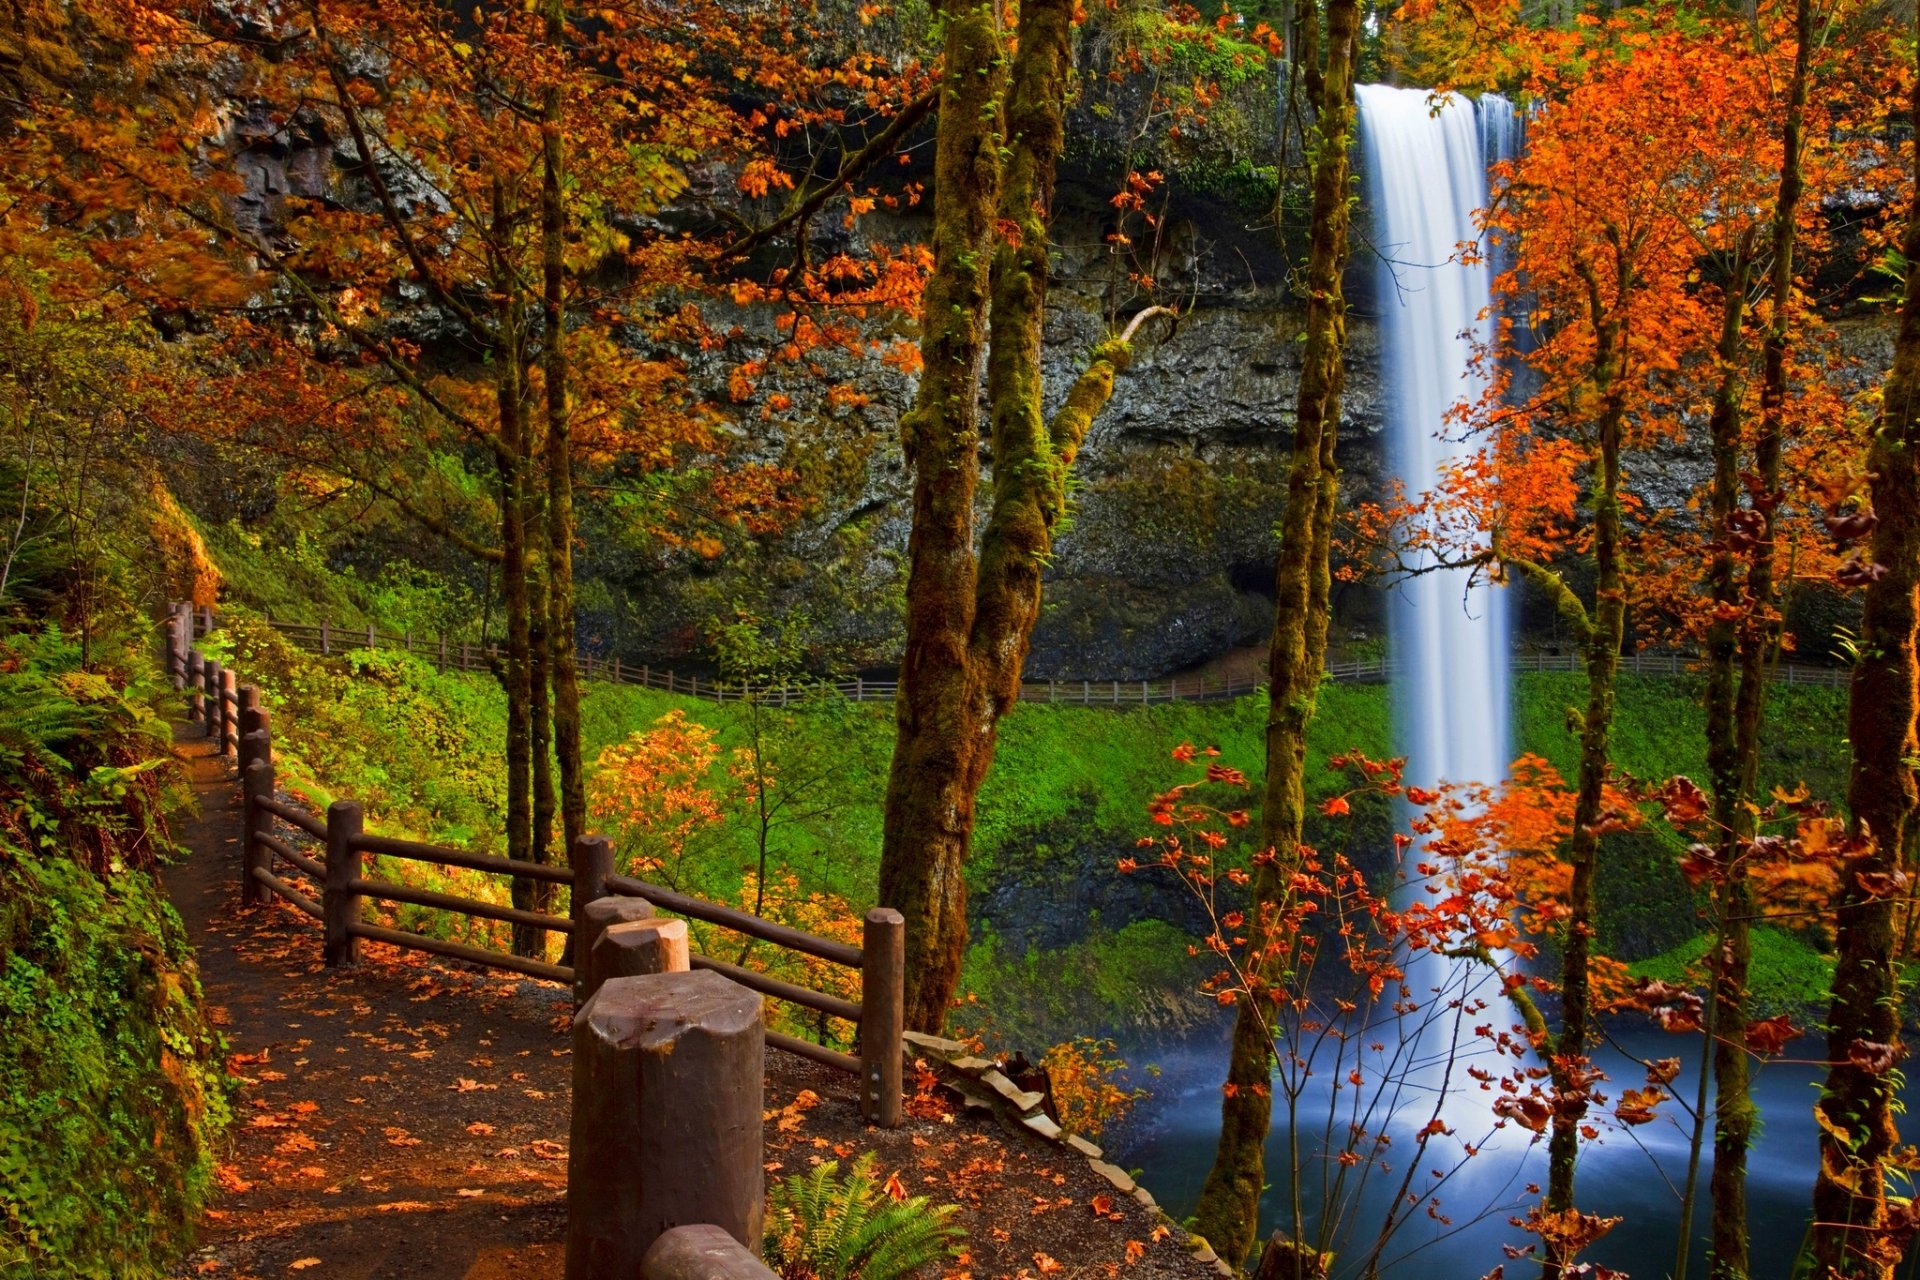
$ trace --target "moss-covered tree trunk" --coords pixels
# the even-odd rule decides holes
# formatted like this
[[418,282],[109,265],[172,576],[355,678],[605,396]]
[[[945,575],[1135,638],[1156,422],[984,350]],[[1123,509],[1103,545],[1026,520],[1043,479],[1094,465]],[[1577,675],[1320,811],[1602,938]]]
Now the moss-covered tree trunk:
[[[569,368],[565,337],[565,237],[568,218],[564,197],[565,151],[563,101],[558,85],[545,89],[542,104],[542,246],[543,366],[546,401],[546,548],[553,747],[558,769],[560,817],[566,858],[571,862],[578,837],[585,833],[586,811],[582,757],[573,564],[576,524],[573,502]],[[546,36],[556,48],[564,39],[565,9],[556,2],[546,7]]]
[[[1050,425],[1043,418],[1040,356],[1049,253],[1048,214],[1064,132],[1072,5],[1066,0],[1027,0],[1011,65],[991,7],[949,4],[935,167],[934,266],[924,297],[921,383],[914,408],[903,421],[903,442],[915,476],[907,603],[907,635],[896,708],[897,734],[887,793],[878,896],[907,917],[907,1022],[914,1029],[939,1030],[957,990],[967,931],[964,876],[978,792],[992,761],[999,719],[1016,702],[1053,527],[1066,503],[1066,476],[1085,434],[1129,360],[1128,332],[1101,345]],[[984,356],[992,411],[993,494],[986,528],[976,555],[973,504],[978,483],[980,370]],[[993,320],[991,352],[985,344],[988,313]]]
[[1195,1226],[1223,1258],[1237,1265],[1247,1256],[1257,1235],[1260,1194],[1265,1183],[1264,1146],[1271,1123],[1274,1007],[1286,962],[1276,951],[1276,921],[1282,912],[1304,820],[1306,737],[1323,668],[1330,578],[1328,560],[1336,475],[1333,460],[1344,378],[1345,312],[1342,279],[1349,253],[1349,150],[1354,120],[1353,68],[1360,25],[1354,0],[1330,0],[1327,6],[1324,62],[1319,49],[1319,15],[1311,0],[1306,0],[1297,19],[1308,92],[1317,116],[1305,345],[1276,574],[1276,605],[1269,664],[1270,695],[1260,845],[1271,854],[1255,867],[1243,996],[1237,1007],[1216,1157],[1196,1207]]
[[[1625,631],[1626,599],[1621,537],[1620,462],[1624,409],[1619,400],[1616,333],[1604,326],[1597,353],[1595,383],[1611,399],[1600,420],[1595,466],[1594,527],[1595,600],[1584,650],[1588,693],[1582,719],[1573,826],[1564,854],[1571,872],[1562,940],[1561,1018],[1551,1049],[1553,1082],[1559,1095],[1549,1139],[1548,1213],[1572,1210],[1581,1125],[1587,1104],[1578,1068],[1589,1052],[1595,1028],[1591,964],[1595,914],[1594,882],[1599,860],[1598,822],[1604,807],[1620,650]],[[1549,1244],[1544,1253],[1544,1276],[1559,1280],[1570,1260]]]
[[[530,857],[532,828],[532,700],[530,684],[530,597],[527,516],[529,434],[524,412],[524,314],[516,291],[503,287],[498,294],[498,345],[494,351],[499,444],[498,457],[501,492],[502,560],[502,597],[506,628],[506,650],[497,670],[507,702],[506,759],[507,801],[506,826],[507,856],[524,861]],[[498,276],[511,278],[511,219],[500,182],[493,185],[494,212],[493,243],[488,246]],[[509,890],[516,905],[528,900],[529,882],[515,880]]]
[[[1848,718],[1852,757],[1848,796],[1852,828],[1871,845],[1844,868],[1835,905],[1835,962],[1827,1047],[1829,1071],[1820,1102],[1820,1163],[1813,1195],[1813,1275],[1889,1277],[1898,1258],[1881,1235],[1888,1215],[1886,1162],[1897,1143],[1893,1063],[1901,1051],[1894,925],[1897,896],[1893,888],[1919,801],[1912,762],[1916,754],[1916,592],[1920,590],[1920,194],[1915,195],[1904,234],[1905,290],[1893,360],[1868,456],[1872,506],[1878,518],[1869,549],[1879,575],[1866,589]],[[1919,77],[1910,109],[1920,126]]]
[[[1769,311],[1762,349],[1761,415],[1754,451],[1759,528],[1746,575],[1744,601],[1730,593],[1725,603],[1743,617],[1737,640],[1738,680],[1725,744],[1709,734],[1715,789],[1715,817],[1721,827],[1723,882],[1716,892],[1717,943],[1713,965],[1714,1164],[1710,1182],[1712,1275],[1727,1280],[1745,1280],[1750,1273],[1745,1165],[1758,1117],[1750,1089],[1748,985],[1751,965],[1751,923],[1755,900],[1742,851],[1755,833],[1752,805],[1757,793],[1766,688],[1781,632],[1775,584],[1776,496],[1780,486],[1787,380],[1786,368],[1795,270],[1796,229],[1802,190],[1801,155],[1813,36],[1812,0],[1797,0],[1795,30],[1796,50],[1782,135],[1782,160],[1770,230],[1772,258],[1768,283]],[[1730,524],[1722,522],[1720,537],[1731,532]]]
[[934,171],[933,266],[923,295],[922,368],[915,404],[902,421],[903,448],[914,477],[906,606],[906,631],[896,708],[897,733],[885,804],[879,898],[906,916],[907,1024],[914,1029],[939,1030],[956,987],[966,935],[963,865],[973,823],[975,762],[979,728],[972,720],[969,682],[976,678],[967,656],[973,620],[975,567],[973,505],[978,479],[980,369],[985,350],[992,222],[998,197],[1005,58],[994,5],[978,0],[947,0],[940,10],[946,29]]

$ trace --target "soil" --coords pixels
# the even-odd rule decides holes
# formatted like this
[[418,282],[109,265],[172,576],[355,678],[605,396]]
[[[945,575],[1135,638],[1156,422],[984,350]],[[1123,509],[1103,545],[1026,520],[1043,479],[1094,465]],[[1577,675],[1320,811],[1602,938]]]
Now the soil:
[[[223,1278],[340,1277],[346,1280],[498,1280],[563,1277],[571,1006],[567,990],[365,942],[360,965],[330,971],[321,964],[318,925],[286,904],[243,910],[239,905],[239,799],[231,768],[192,727],[184,727],[177,748],[192,774],[201,812],[177,833],[189,856],[166,873],[170,895],[196,944],[208,1007],[228,1038],[236,1117],[198,1249],[179,1274]],[[1188,1253],[1183,1234],[1112,1188],[1069,1149],[977,1120],[932,1090],[914,1099],[906,1126],[887,1132],[864,1124],[849,1077],[776,1050],[767,1059],[767,1160],[770,1180],[872,1149],[910,1192],[958,1205],[967,1251],[946,1269],[945,1280],[1132,1278],[1139,1280],[1217,1280],[1217,1272]]]

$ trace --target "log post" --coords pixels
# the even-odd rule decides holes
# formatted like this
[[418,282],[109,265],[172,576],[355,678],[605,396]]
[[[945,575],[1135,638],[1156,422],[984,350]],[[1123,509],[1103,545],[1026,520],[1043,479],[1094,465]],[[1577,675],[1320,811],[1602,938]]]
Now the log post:
[[600,988],[575,1019],[573,1038],[573,1100],[568,1185],[567,1280],[634,1280],[648,1251],[665,1231],[687,1223],[710,1223],[751,1250],[761,1243],[764,1198],[763,1083],[765,1036],[760,996],[710,970],[612,979]]
[[689,971],[690,961],[687,926],[685,920],[660,917],[611,924],[600,932],[587,959],[590,989],[588,998],[610,979]]
[[220,752],[222,756],[237,755],[238,737],[239,696],[237,678],[234,673],[223,666],[220,672]]
[[166,635],[167,657],[167,673],[176,691],[182,690],[185,682],[184,656],[188,646],[185,637],[185,622],[180,603],[169,604]]
[[195,647],[188,650],[185,661],[185,678],[184,687],[186,694],[187,713],[190,720],[197,724],[204,722],[204,655]]
[[642,1261],[640,1280],[777,1280],[775,1274],[751,1251],[720,1228],[704,1223],[676,1227],[662,1234],[648,1250]]
[[862,955],[862,1001],[859,1031],[861,1066],[861,1105],[864,1118],[884,1128],[897,1128],[903,1120],[903,1066],[905,935],[904,916],[893,908],[877,907],[866,913]]
[[575,929],[571,939],[571,956],[575,974],[574,991],[576,1009],[581,1008],[598,988],[606,975],[594,972],[593,965],[596,944],[601,936],[612,926],[651,920],[654,915],[652,904],[643,899],[623,896],[605,896],[584,904],[574,913]]
[[447,670],[448,656],[448,642],[446,634],[442,632],[439,636],[437,666],[439,672],[443,673]]
[[203,729],[206,736],[218,741],[221,731],[222,708],[220,702],[221,674],[222,666],[217,659],[205,659],[202,666],[202,691]]
[[367,642],[366,646],[369,651],[375,650],[377,646],[376,632],[374,623],[369,621],[367,628]]
[[270,750],[261,742],[254,748],[259,754],[243,773],[243,820],[241,901],[244,906],[264,905],[268,899],[268,889],[255,878],[255,868],[267,869],[270,863],[270,852],[260,838],[268,832],[273,817],[258,801],[272,796],[275,788],[274,770],[270,760]]
[[325,873],[322,908],[324,937],[323,960],[328,967],[351,965],[359,960],[359,939],[350,931],[361,919],[361,896],[349,888],[350,882],[361,877],[361,855],[351,844],[362,835],[364,823],[362,805],[352,801],[336,801],[327,808]]

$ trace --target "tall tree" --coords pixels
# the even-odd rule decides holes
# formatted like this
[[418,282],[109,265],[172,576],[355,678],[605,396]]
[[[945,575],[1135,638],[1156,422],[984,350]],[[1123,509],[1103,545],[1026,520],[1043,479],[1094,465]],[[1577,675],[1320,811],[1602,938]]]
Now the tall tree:
[[[1803,180],[1803,136],[1814,43],[1813,0],[1794,0],[1793,58],[1781,130],[1778,178],[1767,235],[1769,252],[1758,430],[1748,477],[1752,500],[1744,515],[1740,506],[1741,388],[1748,363],[1739,347],[1755,235],[1740,237],[1726,290],[1720,358],[1724,373],[1710,422],[1714,468],[1710,508],[1716,547],[1710,574],[1714,619],[1708,633],[1707,760],[1720,848],[1708,1021],[1714,1083],[1710,1253],[1713,1276],[1742,1280],[1749,1274],[1745,1163],[1758,1113],[1750,1094],[1749,981],[1755,896],[1743,850],[1753,837],[1766,689],[1781,637],[1775,566],[1788,395],[1788,347],[1796,305],[1795,264]],[[1678,1268],[1683,1275],[1691,1231],[1683,1214]],[[1743,582],[1738,574],[1736,548],[1750,544]]]
[[[897,733],[886,795],[878,897],[907,917],[907,1020],[910,1027],[937,1032],[956,993],[967,932],[964,873],[978,792],[992,760],[1000,718],[1016,701],[1054,527],[1065,507],[1067,476],[1086,433],[1130,361],[1130,339],[1151,308],[1136,315],[1125,332],[1099,345],[1050,423],[1043,417],[1040,354],[1050,243],[1048,223],[1056,166],[1063,145],[1072,4],[1067,0],[1024,0],[1016,34],[1001,30],[996,4],[948,0],[941,11],[945,34],[934,174],[933,261],[922,304],[921,378],[913,409],[902,419],[902,440],[914,477],[904,648],[896,709]],[[984,536],[976,538],[974,507],[979,478],[980,370],[984,360],[991,411],[992,494]]]
[[[1894,1069],[1902,1054],[1895,921],[1901,879],[1910,873],[1916,808],[1920,806],[1913,761],[1920,752],[1916,597],[1920,592],[1920,147],[1915,148],[1903,242],[1904,290],[1892,365],[1884,386],[1866,461],[1873,525],[1857,658],[1850,687],[1848,727],[1852,756],[1848,799],[1853,832],[1865,847],[1845,865],[1835,906],[1835,963],[1827,1042],[1828,1075],[1818,1106],[1820,1162],[1813,1194],[1812,1264],[1815,1277],[1891,1277],[1902,1249],[1889,1238],[1888,1163],[1898,1141]],[[1916,66],[1909,105],[1912,125],[1920,128],[1920,66]]]
[[[1354,73],[1361,23],[1355,0],[1327,0],[1324,38],[1317,0],[1300,0],[1295,24],[1296,59],[1317,129],[1312,159],[1311,241],[1306,271],[1307,317],[1287,494],[1276,567],[1276,609],[1269,656],[1269,703],[1265,736],[1266,766],[1257,861],[1242,992],[1236,1011],[1218,1149],[1195,1212],[1195,1227],[1230,1264],[1246,1257],[1257,1234],[1259,1198],[1265,1183],[1264,1144],[1271,1123],[1274,1034],[1273,1002],[1286,988],[1273,970],[1284,963],[1277,948],[1304,820],[1306,740],[1324,664],[1330,580],[1330,541],[1337,487],[1334,454],[1344,380],[1346,306],[1342,282],[1349,255],[1350,147],[1355,120]],[[1295,1250],[1296,1280],[1306,1280],[1309,1254]]]

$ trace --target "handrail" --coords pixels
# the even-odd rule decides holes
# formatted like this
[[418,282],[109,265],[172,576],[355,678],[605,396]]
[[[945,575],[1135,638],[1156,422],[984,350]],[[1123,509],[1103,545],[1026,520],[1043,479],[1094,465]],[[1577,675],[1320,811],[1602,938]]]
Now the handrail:
[[290,843],[268,833],[261,833],[257,837],[260,843],[268,847],[281,857],[315,880],[324,880],[325,869],[322,863],[296,850]]
[[[774,1032],[765,1043],[847,1072],[857,1078],[862,1116],[885,1127],[899,1127],[903,1113],[905,922],[898,911],[876,907],[863,918],[863,946],[854,947],[631,878],[613,877],[613,847],[601,836],[581,836],[573,842],[568,866],[553,866],[365,832],[362,804],[344,799],[329,804],[323,819],[281,799],[275,789],[272,716],[255,684],[239,685],[235,674],[197,648],[195,638],[215,627],[211,608],[174,603],[169,610],[167,669],[197,723],[239,767],[243,785],[242,902],[257,907],[280,897],[321,923],[323,961],[328,968],[356,962],[363,939],[574,986],[577,1000],[600,974],[370,923],[363,916],[365,900],[410,905],[573,936],[575,919],[377,879],[366,874],[366,855],[388,856],[570,887],[575,910],[610,893],[635,896],[674,912],[715,923],[772,944],[858,970],[861,999],[857,1002],[679,948],[671,960],[715,972],[750,991],[856,1024],[857,1057]],[[456,652],[444,636],[423,646],[441,665],[473,666],[472,645],[463,643]],[[283,632],[328,654],[334,639],[325,621],[317,628],[274,623]],[[276,855],[322,886],[318,903],[274,872]],[[323,862],[272,830],[276,819],[319,841],[327,851]],[[364,632],[368,645],[397,642],[418,652],[413,636],[383,637],[375,626]],[[707,697],[747,696],[708,685]],[[620,661],[614,659],[611,673],[621,679]],[[687,692],[701,693],[697,678]]]
[[384,836],[362,835],[352,839],[350,847],[357,851],[508,875],[519,878],[571,885],[573,878],[571,870],[565,867],[529,862]]
[[803,952],[847,967],[860,968],[863,961],[862,949],[760,918],[743,911],[687,895],[630,877],[612,876],[606,881],[609,892],[643,899],[672,912],[726,927],[751,937]]
[[557,965],[356,921],[350,921],[345,930],[351,936],[519,973],[534,977],[570,984],[575,976],[571,966]]
[[858,1022],[862,1015],[862,1005],[829,994],[800,986],[696,952],[689,955],[690,968],[714,971],[740,984],[782,1001],[803,1006],[847,1021]]
[[778,1032],[766,1031],[764,1040],[768,1045],[858,1076],[862,1070],[861,1061],[854,1057],[805,1040]]
[[346,891],[383,900],[458,912],[464,914],[568,934],[573,932],[573,922],[565,917],[493,904],[474,899],[401,885],[388,881],[355,877],[345,884]]
[[256,867],[251,872],[255,879],[283,897],[304,913],[318,921],[324,918],[321,906],[297,890],[292,885],[262,868]]
[[256,803],[263,809],[317,839],[324,840],[326,834],[325,823],[299,807],[282,802],[275,797],[265,796],[257,799]]
[[[722,682],[583,653],[576,657],[583,675],[608,682],[646,687],[723,703],[755,699],[784,706],[827,690],[853,701],[893,701],[900,687],[897,679],[816,680],[792,685],[766,686]],[[1264,685],[1262,677],[1191,675],[1149,680],[1029,680],[1020,685],[1020,701],[1113,708],[1164,702],[1198,702],[1228,700],[1257,693]],[[440,667],[466,671],[487,670],[500,653],[497,645],[390,633],[370,629],[267,619],[266,624],[302,646],[326,652],[353,647],[387,647],[435,657]],[[1403,669],[1395,659],[1388,657],[1329,663],[1325,670],[1327,678],[1342,682],[1368,682],[1389,678]],[[1783,684],[1841,687],[1849,680],[1849,668],[1783,662],[1776,668]],[[1690,655],[1636,652],[1622,656],[1621,670],[1637,674],[1681,675],[1696,659]],[[1514,671],[1578,671],[1585,663],[1580,653],[1514,653],[1510,658]]]

